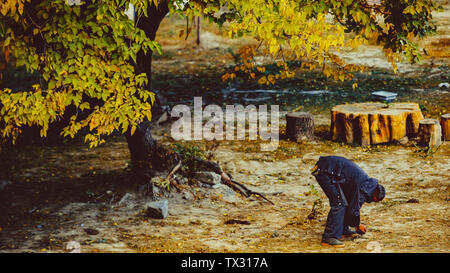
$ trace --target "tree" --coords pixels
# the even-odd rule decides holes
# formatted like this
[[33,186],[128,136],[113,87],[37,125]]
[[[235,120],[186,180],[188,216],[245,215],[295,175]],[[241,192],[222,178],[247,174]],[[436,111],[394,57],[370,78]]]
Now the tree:
[[[118,130],[125,134],[131,152],[132,164],[138,172],[144,173],[154,167],[155,142],[151,136],[150,125],[155,98],[149,87],[151,76],[151,62],[153,51],[161,52],[161,47],[154,41],[159,25],[167,14],[178,14],[189,17],[202,16],[222,26],[225,22],[229,37],[251,36],[260,41],[260,45],[246,47],[241,50],[242,64],[233,69],[247,74],[262,84],[272,84],[278,79],[292,77],[294,73],[287,64],[288,59],[302,60],[302,67],[322,69],[324,74],[343,81],[350,78],[353,72],[363,70],[361,66],[347,64],[337,55],[342,49],[355,47],[370,40],[376,40],[381,46],[394,67],[402,54],[412,63],[420,61],[421,52],[414,40],[426,37],[436,29],[432,22],[432,12],[438,10],[437,4],[431,0],[254,0],[8,0],[1,0],[0,15],[0,52],[6,62],[13,60],[15,66],[24,66],[30,71],[39,71],[42,81],[30,90],[12,90],[7,88],[0,91],[0,121],[1,135],[15,140],[24,126],[39,125],[42,138],[46,136],[50,124],[69,114],[69,122],[61,131],[61,135],[73,137],[85,127],[89,130],[84,140],[94,147],[104,142],[104,136]],[[280,70],[276,73],[266,76],[263,68],[255,64],[253,56],[259,52],[274,57]],[[135,22],[130,21],[123,11],[132,3],[136,11]],[[235,72],[224,74],[223,80],[235,77]]]

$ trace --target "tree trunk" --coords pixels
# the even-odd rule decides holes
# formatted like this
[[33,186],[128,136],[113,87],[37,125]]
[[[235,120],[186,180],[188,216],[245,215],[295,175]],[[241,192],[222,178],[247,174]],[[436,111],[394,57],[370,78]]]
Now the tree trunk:
[[[147,17],[143,15],[139,18],[136,19],[137,21],[136,27],[142,29],[151,40],[155,40],[156,33],[162,21],[169,11],[167,1],[159,2],[158,8],[152,3],[148,8],[147,13]],[[142,73],[146,73],[148,80],[148,86],[150,86],[151,79],[151,75],[152,51],[148,51],[146,55],[143,51],[139,51],[137,58],[137,62],[135,68],[138,74]]]
[[198,15],[197,20],[197,38],[196,43],[198,47],[200,44],[200,18]]
[[[133,135],[128,131],[125,135],[128,145],[130,151],[132,168],[135,175],[135,179],[137,183],[145,181],[146,182],[150,181],[150,177],[154,176],[155,171],[160,171],[161,164],[160,159],[157,155],[158,150],[156,140],[153,139],[151,132],[151,125],[150,121],[146,120],[139,125]],[[140,18],[136,18],[137,27],[145,31],[146,35],[152,40],[155,39],[157,30],[161,22],[169,11],[167,2],[160,2],[157,8],[153,3],[148,7],[147,16],[142,15]],[[143,51],[138,53],[135,68],[136,74],[146,73],[149,83],[144,87],[150,89],[151,77],[151,72],[152,52],[150,51],[145,54]],[[161,110],[158,97],[152,107],[152,115],[155,119]]]

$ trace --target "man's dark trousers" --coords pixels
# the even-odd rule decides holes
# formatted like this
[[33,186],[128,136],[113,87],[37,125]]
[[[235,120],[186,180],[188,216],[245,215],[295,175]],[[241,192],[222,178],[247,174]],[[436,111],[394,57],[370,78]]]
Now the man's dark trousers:
[[329,200],[330,206],[330,210],[327,218],[325,231],[323,234],[323,238],[335,238],[340,239],[343,235],[345,215],[346,213],[347,203],[344,196],[337,183],[332,183],[332,175],[325,173],[320,173],[316,175],[316,179],[319,184]]

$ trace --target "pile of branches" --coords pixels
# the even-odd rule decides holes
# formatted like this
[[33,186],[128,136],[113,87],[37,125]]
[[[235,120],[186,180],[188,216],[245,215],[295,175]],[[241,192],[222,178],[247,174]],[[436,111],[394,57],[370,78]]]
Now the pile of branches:
[[[165,178],[159,178],[159,184],[167,187],[172,186],[182,192],[182,188],[173,177],[178,172],[182,172],[185,177],[194,177],[194,173],[201,171],[207,171],[217,173],[221,178],[221,183],[226,185],[247,198],[254,196],[258,197],[271,204],[274,205],[274,203],[268,199],[261,193],[251,190],[241,183],[237,181],[219,165],[219,162],[215,162],[211,160],[212,156],[212,151],[218,146],[215,145],[209,149],[210,152],[207,156],[202,150],[195,146],[192,147],[179,144],[174,144],[169,147],[164,147],[166,150],[165,156],[167,161],[176,162]],[[167,155],[172,158],[167,159]]]

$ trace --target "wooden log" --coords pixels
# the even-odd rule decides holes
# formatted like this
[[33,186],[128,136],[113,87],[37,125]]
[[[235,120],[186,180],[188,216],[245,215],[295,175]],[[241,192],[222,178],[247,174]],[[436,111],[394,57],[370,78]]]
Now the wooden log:
[[384,103],[358,103],[354,104],[339,105],[332,108],[331,114],[331,127],[330,132],[332,141],[343,141],[349,143],[356,143],[365,146],[402,140],[405,136],[412,137],[416,136],[418,132],[419,122],[423,117],[418,104],[412,103],[394,103],[388,105]]
[[297,142],[300,141],[309,140],[313,139],[314,135],[314,124],[313,117],[311,113],[301,112],[295,112],[286,114],[286,134],[287,138]]
[[442,115],[440,119],[440,123],[442,131],[443,140],[446,141],[450,141],[450,113],[448,113],[443,115]]
[[420,121],[419,128],[419,145],[424,146],[433,147],[437,147],[441,145],[441,127],[439,121],[435,119],[424,119]]

